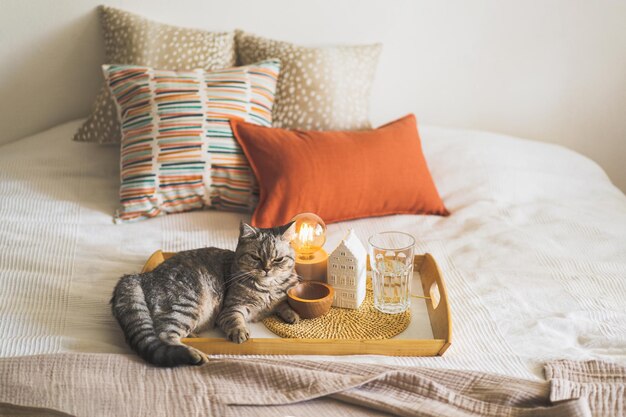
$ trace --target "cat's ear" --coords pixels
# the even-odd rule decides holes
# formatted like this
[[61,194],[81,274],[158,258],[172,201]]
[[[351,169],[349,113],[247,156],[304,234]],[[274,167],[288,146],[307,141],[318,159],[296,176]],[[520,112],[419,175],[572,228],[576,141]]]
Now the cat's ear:
[[252,226],[249,225],[242,221],[240,224],[240,238],[251,238],[256,236],[257,234],[257,229]]
[[296,233],[296,226],[295,221],[292,221],[284,225],[280,226],[279,227],[279,233],[285,240],[290,241],[295,237]]

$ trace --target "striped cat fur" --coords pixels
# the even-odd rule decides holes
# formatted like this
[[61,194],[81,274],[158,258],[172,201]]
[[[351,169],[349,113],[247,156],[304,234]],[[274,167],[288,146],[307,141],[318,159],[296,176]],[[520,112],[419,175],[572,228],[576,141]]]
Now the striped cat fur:
[[295,272],[295,253],[289,242],[294,230],[294,222],[283,226],[266,229],[255,228],[242,222],[236,251],[213,248],[205,248],[180,252],[149,273],[124,275],[115,287],[111,301],[112,311],[123,331],[127,342],[133,350],[149,363],[161,366],[198,365],[205,363],[207,359],[203,353],[181,343],[181,339],[217,325],[232,342],[244,343],[250,337],[246,322],[259,320],[274,312],[288,323],[296,323],[300,318],[286,303],[286,291],[298,283],[298,278]]

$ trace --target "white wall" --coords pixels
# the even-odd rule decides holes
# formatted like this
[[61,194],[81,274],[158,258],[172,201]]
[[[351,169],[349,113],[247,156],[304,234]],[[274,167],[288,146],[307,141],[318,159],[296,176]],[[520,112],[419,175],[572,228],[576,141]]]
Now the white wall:
[[603,166],[617,185],[626,191],[626,73],[626,1],[616,0],[380,0],[260,0],[167,0],[0,0],[0,142],[6,142],[73,118],[86,116],[100,82],[100,66],[103,57],[102,44],[94,7],[102,2],[169,23],[218,30],[242,28],[259,34],[305,44],[356,43],[380,41],[384,46],[371,106],[373,122],[380,123],[414,111],[422,123],[490,130],[535,139],[563,144],[592,158]]

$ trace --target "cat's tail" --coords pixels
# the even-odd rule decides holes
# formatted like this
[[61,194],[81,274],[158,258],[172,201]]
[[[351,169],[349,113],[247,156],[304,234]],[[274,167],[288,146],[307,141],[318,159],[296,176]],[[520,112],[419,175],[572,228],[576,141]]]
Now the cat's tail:
[[128,344],[136,353],[149,363],[160,366],[199,365],[205,361],[201,353],[190,347],[167,339],[163,340],[157,335],[152,318],[145,299],[144,293],[141,287],[139,275],[125,275],[120,280],[114,290],[111,302],[113,315],[117,320],[123,331]]

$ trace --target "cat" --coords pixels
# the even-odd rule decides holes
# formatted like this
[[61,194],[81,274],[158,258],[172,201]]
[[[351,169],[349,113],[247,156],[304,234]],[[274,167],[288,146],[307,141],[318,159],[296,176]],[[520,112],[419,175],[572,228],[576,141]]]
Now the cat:
[[211,247],[180,252],[150,272],[123,276],[116,285],[111,301],[112,311],[123,331],[130,347],[148,362],[158,366],[201,365],[208,360],[202,352],[181,343],[180,339],[216,325],[235,343],[244,343],[250,336],[246,322],[259,320],[274,312],[287,323],[296,323],[300,317],[286,302],[286,291],[299,282],[295,269],[295,253],[289,242],[295,231],[294,222],[278,227],[265,229],[252,227],[242,221],[236,251]]

